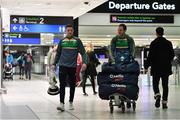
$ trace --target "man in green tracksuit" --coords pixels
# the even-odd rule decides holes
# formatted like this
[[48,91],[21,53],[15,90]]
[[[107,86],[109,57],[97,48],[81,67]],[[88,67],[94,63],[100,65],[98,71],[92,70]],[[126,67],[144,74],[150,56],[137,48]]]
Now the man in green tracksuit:
[[[127,64],[131,62],[133,60],[135,51],[135,44],[133,38],[126,34],[127,28],[128,27],[124,24],[120,24],[118,28],[118,35],[115,36],[112,40],[110,46],[111,47],[110,52],[110,58],[111,58],[110,62],[117,64]],[[127,103],[127,108],[130,108],[131,106],[131,104],[129,103]]]
[[111,49],[110,50],[111,62],[115,62],[116,64],[123,63],[127,63],[132,59],[130,58],[134,57],[135,49],[135,44],[133,38],[126,34],[127,28],[128,27],[124,24],[120,24],[118,28],[118,33],[112,40],[110,45]]
[[70,87],[70,91],[69,106],[69,110],[73,110],[74,109],[73,104],[75,90],[76,82],[76,71],[77,61],[78,51],[82,56],[83,63],[82,67],[82,71],[86,69],[87,58],[84,47],[80,39],[76,37],[73,36],[73,34],[74,30],[72,25],[67,25],[66,28],[66,37],[62,40],[59,43],[56,56],[55,59],[54,65],[56,65],[58,62],[60,66],[59,68],[60,72],[59,71],[60,89],[60,105],[61,106],[57,107],[57,110],[65,111],[64,106],[65,92],[66,80],[68,76],[69,82],[68,80]]

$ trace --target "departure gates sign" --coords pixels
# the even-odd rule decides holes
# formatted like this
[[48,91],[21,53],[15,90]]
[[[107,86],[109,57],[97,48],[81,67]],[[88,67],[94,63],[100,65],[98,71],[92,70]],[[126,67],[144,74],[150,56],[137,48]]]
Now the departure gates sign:
[[42,16],[22,16],[12,15],[10,18],[10,32],[16,32],[24,33],[22,32],[29,33],[64,33],[65,31],[65,26],[68,24],[72,24],[73,22],[73,17],[60,17]]
[[99,6],[90,12],[103,13],[160,13],[164,14],[167,13],[171,13],[175,14],[176,13],[180,13],[180,0],[110,0],[105,3]]

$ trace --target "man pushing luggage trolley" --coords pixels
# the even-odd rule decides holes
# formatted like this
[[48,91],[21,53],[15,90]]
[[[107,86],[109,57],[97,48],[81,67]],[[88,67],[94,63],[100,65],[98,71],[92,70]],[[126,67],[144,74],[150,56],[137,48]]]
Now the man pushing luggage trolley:
[[127,103],[127,108],[131,108],[131,103],[133,106],[133,108],[135,112],[136,104],[135,102],[138,98],[139,89],[138,84],[138,77],[140,72],[139,65],[134,59],[135,45],[133,38],[132,38],[128,35],[126,33],[127,28],[125,24],[120,24],[118,28],[118,35],[117,35],[112,39],[110,47],[111,47],[110,52],[110,58],[109,63],[104,63],[102,66],[102,72],[99,73],[97,78],[98,80],[99,90],[99,94],[100,98],[106,100],[110,100],[109,104],[111,113],[113,113],[113,110],[114,106],[119,106],[117,107],[122,108],[122,112],[125,112],[125,103]]

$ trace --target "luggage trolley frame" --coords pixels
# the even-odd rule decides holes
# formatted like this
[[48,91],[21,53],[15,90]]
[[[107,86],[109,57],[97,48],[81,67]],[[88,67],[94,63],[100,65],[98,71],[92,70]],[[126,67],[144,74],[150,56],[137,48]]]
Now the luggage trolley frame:
[[129,99],[125,96],[121,94],[116,93],[109,96],[110,103],[109,101],[110,113],[113,113],[114,109],[114,106],[117,106],[122,109],[122,113],[126,112],[125,111],[125,103],[129,103],[132,104],[133,109],[134,113],[136,109],[136,104],[135,100],[131,100]]

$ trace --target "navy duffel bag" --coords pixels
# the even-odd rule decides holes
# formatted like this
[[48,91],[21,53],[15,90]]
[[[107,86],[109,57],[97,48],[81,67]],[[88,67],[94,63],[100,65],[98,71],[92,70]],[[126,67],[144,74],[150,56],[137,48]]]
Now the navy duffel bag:
[[102,84],[104,85],[100,85],[99,88],[99,97],[104,100],[109,100],[109,96],[113,94],[118,93],[123,95],[127,97],[128,99],[133,100],[137,100],[138,98],[139,91],[139,87],[134,85],[127,85],[111,84]]
[[109,65],[108,63],[104,63],[102,66],[102,72],[107,73],[131,73],[132,74],[133,73],[140,74],[140,69],[139,65],[137,61],[134,61],[134,62],[127,64],[115,64]]
[[138,83],[138,76],[140,75],[136,74],[123,74],[113,73],[115,74],[111,73],[106,73],[100,72],[97,76],[98,85],[105,84],[123,84],[128,85],[126,84],[131,85],[137,85]]

